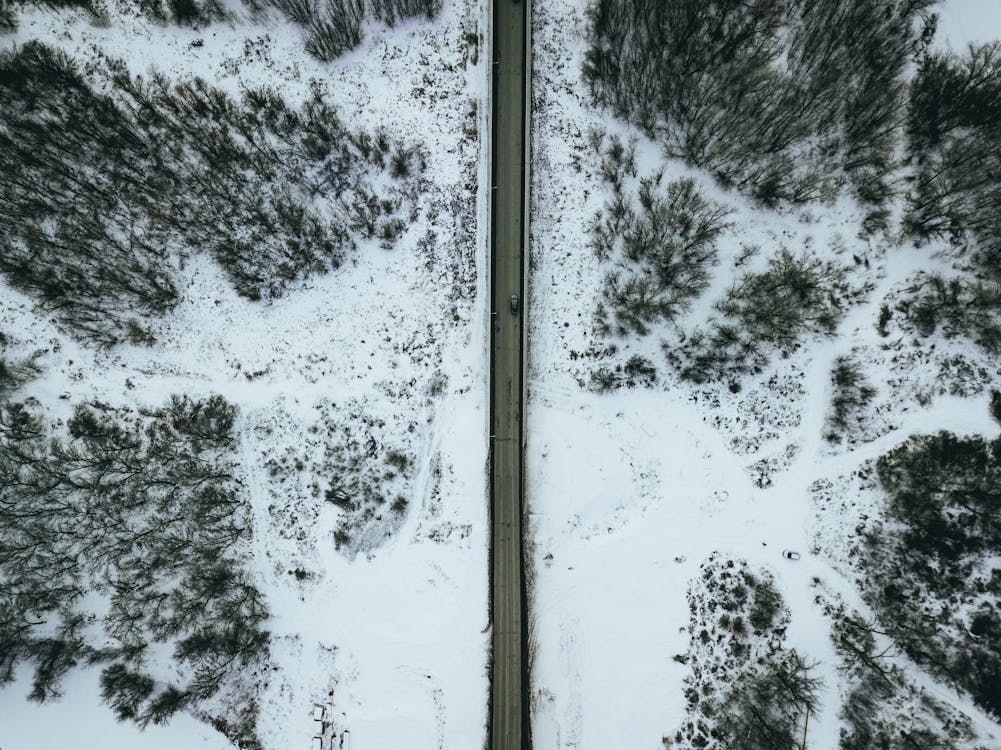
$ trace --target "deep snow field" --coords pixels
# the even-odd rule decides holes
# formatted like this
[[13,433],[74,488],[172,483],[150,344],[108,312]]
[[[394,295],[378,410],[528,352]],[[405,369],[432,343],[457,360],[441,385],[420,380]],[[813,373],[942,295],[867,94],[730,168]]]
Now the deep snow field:
[[[147,348],[125,344],[101,351],[82,346],[34,312],[30,298],[0,285],[0,324],[27,351],[37,351],[41,375],[17,396],[37,398],[54,416],[67,417],[70,403],[96,399],[112,404],[159,407],[171,393],[220,394],[237,406],[241,483],[252,507],[252,574],[270,609],[270,660],[258,679],[260,741],[273,750],[317,748],[316,734],[336,748],[475,748],[484,741],[487,691],[486,316],[486,151],[488,2],[453,0],[432,21],[409,20],[392,27],[367,21],[361,45],[326,65],[305,54],[300,29],[281,20],[220,22],[199,28],[152,24],[122,5],[107,24],[94,24],[75,11],[23,10],[17,33],[0,39],[2,46],[38,38],[61,48],[82,65],[102,54],[123,59],[134,75],[160,71],[178,81],[196,74],[237,96],[244,86],[275,86],[294,107],[318,84],[351,127],[384,127],[391,137],[422,143],[428,164],[416,222],[390,251],[369,240],[337,271],[308,279],[271,303],[238,298],[215,263],[196,255],[186,267],[182,302],[155,329],[156,344]],[[26,702],[31,670],[22,665],[16,682],[0,689],[0,747],[9,750],[67,747],[136,748],[229,748],[225,736],[185,714],[141,732],[100,705],[96,668],[75,668],[65,680],[62,699],[41,705]],[[310,488],[324,483],[325,446],[315,427],[370,424],[373,439],[414,456],[411,471],[401,488],[407,505],[398,522],[377,529],[356,548],[336,551],[332,534],[339,511]],[[272,465],[285,459],[301,462],[290,477],[273,476]]]
[[[657,748],[683,726],[692,660],[716,658],[698,647],[695,612],[701,571],[715,572],[723,559],[773,579],[788,611],[785,644],[817,664],[813,674],[823,680],[819,711],[809,717],[805,746],[826,750],[838,747],[839,709],[846,690],[821,602],[837,599],[865,612],[847,562],[853,529],[881,502],[857,471],[913,433],[943,430],[996,438],[999,425],[989,416],[985,386],[999,382],[999,365],[962,342],[942,342],[930,357],[908,352],[903,335],[887,348],[873,325],[879,311],[917,270],[948,266],[948,260],[909,245],[858,239],[862,216],[856,205],[843,198],[836,206],[774,211],[757,208],[736,192],[721,189],[707,175],[665,158],[642,133],[593,105],[581,73],[587,47],[586,0],[555,0],[535,5],[533,27],[532,265],[527,307],[530,324],[527,491],[533,570],[531,640],[533,671],[531,703],[534,746],[541,749]],[[639,178],[663,168],[668,179],[691,176],[708,196],[734,210],[708,289],[678,326],[703,319],[738,271],[740,244],[815,248],[822,255],[847,260],[859,298],[831,338],[810,337],[787,359],[774,359],[762,374],[744,378],[741,392],[682,381],[664,366],[657,334],[644,340],[601,338],[592,329],[605,271],[589,247],[589,222],[611,194],[589,136],[595,129],[636,143]],[[849,440],[833,445],[823,439],[830,399],[830,371],[836,357],[851,354],[878,390],[869,416]],[[936,46],[962,50],[967,42],[1001,38],[1001,16],[995,3],[954,0],[941,8]],[[658,385],[600,393],[589,387],[592,369],[611,360],[605,346],[613,341],[627,354],[640,353],[658,364]],[[1001,726],[958,692],[933,680],[899,653],[895,660],[916,690],[966,712],[984,748],[1001,747]],[[958,380],[948,367],[951,353],[967,354],[973,373],[962,395],[949,395]],[[726,690],[735,674],[724,669],[709,680],[715,690]],[[782,558],[786,549],[802,554],[797,561]]]

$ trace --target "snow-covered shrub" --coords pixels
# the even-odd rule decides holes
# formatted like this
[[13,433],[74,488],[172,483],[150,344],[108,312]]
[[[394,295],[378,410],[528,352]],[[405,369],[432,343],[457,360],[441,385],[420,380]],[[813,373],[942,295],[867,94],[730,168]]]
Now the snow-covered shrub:
[[824,437],[830,442],[840,442],[844,433],[859,425],[866,415],[866,409],[876,396],[876,392],[863,371],[861,365],[847,357],[838,357],[835,362],[831,374],[832,399]]
[[[269,508],[275,533],[298,542],[303,552],[321,541],[317,533],[322,524],[321,515],[325,510],[333,515],[332,530],[334,546],[348,556],[372,551],[392,536],[405,520],[413,492],[416,458],[411,448],[398,436],[401,431],[411,432],[412,421],[406,425],[374,416],[363,404],[353,400],[340,403],[322,402],[317,405],[318,418],[307,426],[287,413],[271,411],[260,415],[262,419],[254,429],[261,439],[270,443],[264,467],[268,476]],[[273,445],[277,440],[282,447],[276,449]]]
[[303,27],[306,35],[305,46],[308,52],[321,61],[329,62],[360,44],[363,38],[363,24],[367,18],[376,18],[392,26],[405,19],[414,18],[433,19],[441,9],[441,0],[243,0],[253,9],[269,6],[273,7],[291,21]]
[[365,16],[364,0],[338,0],[319,4],[310,17],[307,27],[306,51],[321,61],[330,61],[358,45],[362,38],[361,26]]
[[596,218],[591,227],[593,250],[600,259],[614,265],[605,278],[602,300],[596,312],[598,333],[622,336],[632,333],[646,335],[654,325],[673,322],[708,285],[709,268],[716,262],[718,237],[728,228],[726,208],[704,198],[691,179],[676,180],[662,187],[662,174],[642,179],[636,196],[622,193],[621,183],[613,183],[615,197]]
[[917,24],[933,1],[836,0],[820,3],[730,0],[708,3],[701,0],[595,0],[589,9],[590,46],[583,71],[595,101],[641,128],[671,155],[712,172],[723,184],[734,186],[765,205],[824,199],[846,178],[862,202],[884,202],[890,193],[886,177],[891,165],[904,91],[902,76],[907,63],[921,43]]
[[328,480],[323,500],[336,506],[339,511],[334,535],[335,547],[351,554],[369,550],[381,544],[397,530],[404,520],[412,490],[415,462],[413,455],[401,446],[395,446],[382,434],[386,424],[381,420],[363,417],[339,426],[329,419],[324,426],[327,436],[322,469],[327,472]]
[[689,628],[691,639],[688,654],[676,656],[676,660],[691,665],[691,675],[685,679],[687,714],[682,726],[672,737],[664,737],[664,746],[669,750],[694,747],[723,750],[792,750],[796,747],[805,711],[817,709],[820,681],[811,674],[812,667],[794,650],[784,648],[783,642],[788,616],[770,574],[754,573],[747,564],[714,554],[701,566],[701,575],[689,586],[688,599],[691,612]]
[[992,270],[978,278],[967,276],[946,277],[932,273],[918,273],[895,308],[903,315],[897,317],[903,329],[924,338],[930,337],[937,332],[947,338],[960,337],[970,339],[991,354],[1001,353],[1001,271]]
[[665,344],[665,354],[683,378],[699,383],[737,378],[745,374],[759,372],[774,357],[787,355],[798,348],[803,337],[809,334],[831,335],[855,295],[848,284],[846,271],[843,266],[806,253],[795,255],[783,247],[769,262],[765,271],[744,273],[716,306],[719,316],[710,319],[704,328],[697,328],[678,344]]
[[[25,661],[36,668],[31,698],[41,701],[58,696],[61,677],[77,662],[104,664],[101,693],[121,719],[159,723],[186,706],[199,707],[258,663],[268,648],[268,635],[262,628],[268,612],[245,567],[250,530],[248,510],[234,476],[233,431],[235,408],[218,396],[202,400],[174,397],[165,408],[139,412],[96,404],[78,406],[63,435],[53,431],[32,404],[10,403],[0,406],[0,683],[11,681],[15,665]],[[173,649],[169,665],[151,657],[155,643]]]
[[877,614],[882,628],[917,662],[940,677],[968,690],[979,705],[1001,715],[1001,581],[994,563],[1001,554],[1001,441],[941,434],[915,437],[881,457],[876,464],[879,483],[887,495],[883,517],[863,530],[860,547],[861,583],[864,595]]
[[613,367],[601,366],[591,372],[590,387],[601,394],[624,386],[629,388],[653,386],[657,380],[657,373],[656,368],[650,360],[640,355],[633,355],[623,364],[618,364]]

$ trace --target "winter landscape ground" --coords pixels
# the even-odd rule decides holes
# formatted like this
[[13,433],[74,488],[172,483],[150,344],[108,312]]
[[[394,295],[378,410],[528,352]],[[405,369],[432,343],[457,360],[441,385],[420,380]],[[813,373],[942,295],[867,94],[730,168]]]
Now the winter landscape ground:
[[[487,0],[0,0],[0,748],[478,749],[487,745],[490,667],[488,453],[491,9]],[[528,330],[524,545],[528,591],[531,746],[538,750],[628,748],[752,750],[994,750],[1001,747],[1001,12],[995,0],[522,0],[531,15],[531,217],[525,321]]]
[[[535,5],[527,496],[532,557],[532,718],[536,748],[1000,748],[998,650],[999,601],[997,535],[978,523],[998,516],[998,495],[966,485],[965,470],[989,483],[991,460],[967,464],[966,449],[997,451],[998,413],[991,407],[1001,372],[995,344],[964,325],[950,329],[928,307],[928,325],[916,324],[923,292],[943,279],[997,278],[996,233],[961,224],[920,225],[921,200],[958,207],[955,184],[932,195],[917,149],[919,85],[935,60],[1001,39],[1001,10],[988,2],[662,3],[556,0]],[[780,104],[786,75],[799,98],[846,125],[834,135]],[[894,71],[887,18],[919,9],[897,28],[907,38]],[[997,213],[996,173],[984,180],[977,211]],[[868,84],[863,56],[838,62],[861,37],[876,57]],[[936,121],[933,139],[971,133],[973,123]],[[996,121],[979,157],[995,162],[1001,150]],[[932,119],[944,115],[955,80],[935,92]],[[982,102],[998,118],[998,66]],[[849,98],[836,103],[820,92],[840,76]],[[958,496],[983,498],[985,506],[951,505]]]

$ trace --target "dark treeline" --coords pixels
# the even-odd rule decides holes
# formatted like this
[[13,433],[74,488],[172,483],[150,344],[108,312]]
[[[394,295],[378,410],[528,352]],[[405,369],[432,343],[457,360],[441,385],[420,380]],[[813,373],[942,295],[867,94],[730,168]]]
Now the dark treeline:
[[976,737],[968,717],[924,692],[897,662],[900,650],[876,621],[848,608],[841,602],[825,605],[826,614],[832,619],[831,640],[839,660],[839,671],[846,681],[847,688],[840,712],[841,722],[839,750],[952,750],[974,747],[985,750],[982,746],[972,744]]
[[11,393],[30,380],[38,373],[39,369],[35,362],[36,356],[18,356],[13,350],[11,337],[0,330],[0,404]]
[[963,58],[939,52],[925,56],[911,85],[908,125],[908,151],[912,172],[905,210],[904,229],[917,239],[944,238],[957,250],[965,266],[965,274],[949,277],[925,273],[917,278],[898,305],[903,328],[921,336],[929,336],[938,331],[947,337],[964,336],[991,353],[1001,352],[1001,151],[1001,42],[971,47]]
[[950,236],[961,246],[971,245],[975,259],[983,268],[1001,275],[1001,132],[1001,41],[992,44],[972,47],[964,58],[942,53],[930,54],[925,57],[911,85],[908,125],[908,150],[914,169],[912,190],[907,203],[906,228],[918,236]]
[[903,126],[905,89],[902,72],[930,34],[921,32],[921,20],[933,0],[724,0],[708,3],[698,0],[596,0],[589,13],[591,44],[584,71],[595,100],[636,125],[662,145],[667,154],[709,171],[724,184],[734,186],[766,205],[823,199],[847,179],[858,199],[878,207],[890,196],[885,174],[892,165],[896,133]]
[[979,705],[997,716],[1001,714],[1001,581],[995,563],[1001,553],[1001,441],[942,434],[915,437],[881,457],[877,463],[877,477],[888,498],[883,521],[865,534],[861,548],[864,574],[863,591],[879,617],[881,626],[914,660],[948,682],[968,690]]
[[[31,698],[40,701],[59,695],[61,677],[76,664],[102,664],[102,694],[120,719],[160,723],[182,708],[198,705],[259,661],[266,652],[269,636],[261,629],[267,614],[262,597],[243,569],[250,530],[246,505],[239,499],[233,452],[235,408],[217,396],[200,401],[175,396],[165,408],[141,413],[94,404],[77,407],[64,436],[56,434],[33,402],[0,404],[0,684],[11,681],[18,662],[30,663],[35,669]],[[152,643],[172,646],[174,681],[151,673],[149,662]],[[244,724],[229,724],[230,735],[253,748],[253,709],[235,707]],[[110,606],[95,608],[102,597]]]
[[[162,77],[132,78],[119,68],[111,71],[108,94],[94,90],[65,55],[36,42],[0,55],[0,215],[6,230],[0,241],[0,270],[11,284],[28,293],[76,335],[98,344],[149,340],[149,322],[178,303],[178,265],[192,252],[207,251],[221,264],[238,292],[252,299],[276,297],[297,280],[338,267],[359,237],[378,237],[388,247],[405,228],[424,161],[418,151],[390,142],[386,135],[350,132],[318,92],[299,110],[291,110],[273,90],[251,90],[238,102],[199,79],[175,85]],[[372,170],[387,170],[395,186],[388,195],[376,195],[368,182]]]

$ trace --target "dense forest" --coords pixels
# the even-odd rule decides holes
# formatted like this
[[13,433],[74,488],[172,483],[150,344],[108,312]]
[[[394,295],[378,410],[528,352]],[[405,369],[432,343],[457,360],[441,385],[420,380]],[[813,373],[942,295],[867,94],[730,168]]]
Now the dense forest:
[[864,572],[863,589],[885,629],[912,658],[948,682],[965,688],[983,708],[1001,717],[1001,583],[995,563],[1001,553],[1001,441],[942,433],[915,437],[881,457],[876,464],[877,479],[887,495],[886,512],[877,524],[865,531],[862,556]]
[[[200,400],[174,396],[165,407],[145,412],[93,403],[78,405],[64,430],[55,426],[35,400],[0,403],[0,682],[11,682],[19,662],[35,668],[31,698],[40,702],[59,695],[61,678],[75,665],[100,664],[102,695],[121,719],[160,724],[181,708],[197,707],[246,678],[267,654],[266,605],[244,569],[251,530],[247,504],[236,476],[234,421],[237,409],[218,396]],[[219,727],[246,747],[254,747],[254,692],[243,689]],[[171,656],[166,679],[158,645],[166,646]]]
[[[291,109],[274,90],[248,90],[239,102],[200,79],[175,84],[162,76],[132,77],[118,64],[108,71],[107,93],[94,88],[66,55],[34,41],[0,54],[0,217],[7,228],[0,240],[0,271],[11,285],[29,294],[75,336],[103,347],[123,341],[149,343],[156,318],[170,311],[179,301],[180,267],[195,252],[206,252],[222,266],[237,292],[253,300],[277,297],[303,278],[339,267],[360,239],[375,239],[390,247],[413,220],[423,158],[419,149],[392,142],[384,132],[352,132],[318,92],[298,110]],[[376,175],[384,175],[390,189],[379,194],[374,187]]]

